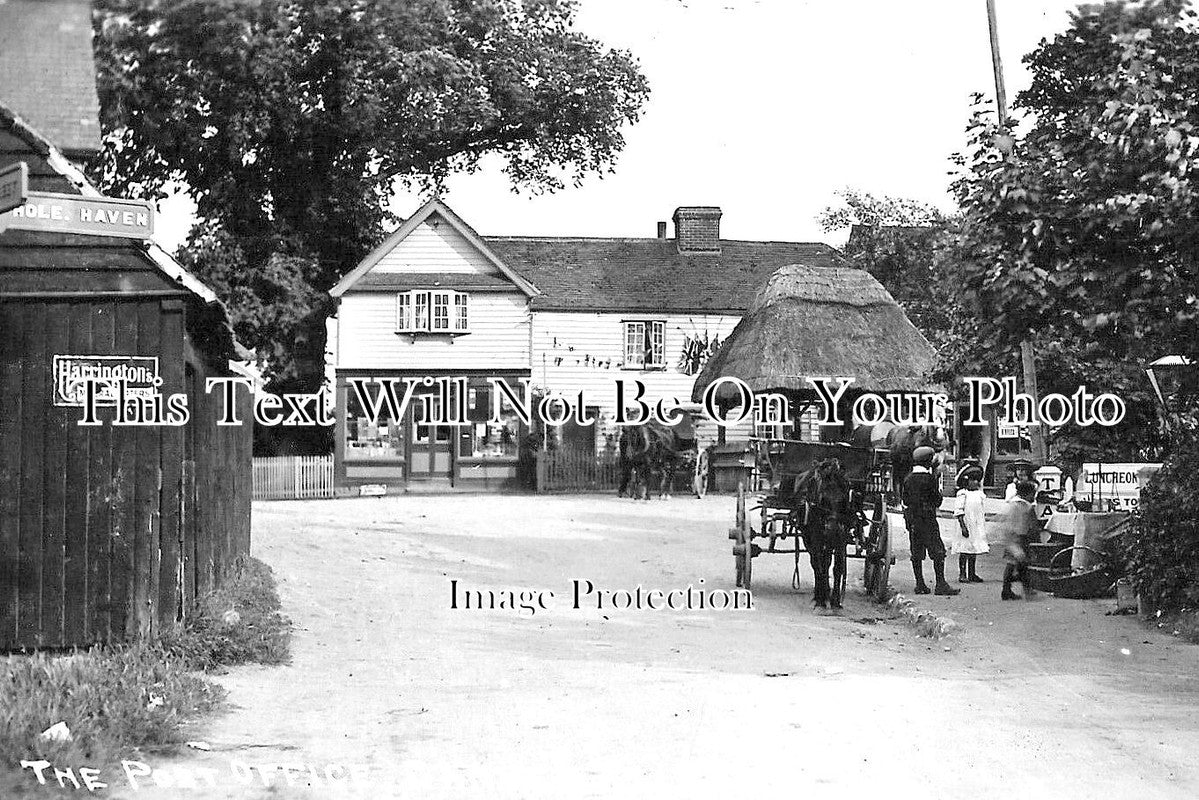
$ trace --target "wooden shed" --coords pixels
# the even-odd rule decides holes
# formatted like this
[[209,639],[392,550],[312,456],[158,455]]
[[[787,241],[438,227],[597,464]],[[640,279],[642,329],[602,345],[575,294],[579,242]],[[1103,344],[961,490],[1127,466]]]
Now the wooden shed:
[[[251,427],[216,425],[221,397],[205,393],[206,378],[233,374],[240,352],[217,297],[152,242],[134,238],[4,228],[0,222],[0,649],[73,646],[150,636],[184,618],[196,598],[217,585],[234,556],[248,551],[250,541]],[[105,365],[149,377],[147,391],[186,394],[192,418],[186,426],[112,426],[113,408],[101,408],[101,425],[79,426],[84,411],[67,386],[70,371]],[[82,173],[48,140],[5,106],[0,105],[0,170],[24,161],[30,191],[101,199]],[[249,416],[247,393],[243,392],[242,419]]]

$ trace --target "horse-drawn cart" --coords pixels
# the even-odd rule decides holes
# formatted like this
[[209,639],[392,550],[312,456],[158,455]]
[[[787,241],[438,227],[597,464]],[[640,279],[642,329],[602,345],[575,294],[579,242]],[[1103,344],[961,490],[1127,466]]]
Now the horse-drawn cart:
[[696,423],[702,413],[702,407],[697,404],[680,404],[676,410],[678,423],[668,426],[656,421],[623,427],[619,444],[619,457],[621,477],[620,494],[628,491],[635,497],[650,498],[655,484],[660,497],[668,497],[681,490],[691,493],[702,499],[708,491],[710,464],[710,448],[700,447],[696,432]]
[[793,587],[799,589],[799,555],[808,552],[815,577],[814,603],[823,608],[827,603],[838,609],[844,596],[848,558],[864,558],[865,591],[880,601],[886,598],[890,567],[894,561],[886,500],[892,486],[888,451],[842,444],[776,440],[756,440],[761,462],[767,464],[770,474],[769,491],[750,495],[742,486],[738,489],[736,523],[728,535],[734,542],[737,587],[751,588],[753,559],[762,554],[792,554],[794,558]]

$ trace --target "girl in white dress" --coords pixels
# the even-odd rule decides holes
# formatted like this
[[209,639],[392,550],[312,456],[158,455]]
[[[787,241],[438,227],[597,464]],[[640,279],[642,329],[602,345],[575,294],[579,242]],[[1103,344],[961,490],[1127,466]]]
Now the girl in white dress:
[[959,535],[954,539],[953,550],[959,554],[959,582],[984,582],[976,573],[977,554],[990,552],[986,534],[985,511],[985,495],[981,487],[982,470],[969,470],[959,477],[954,515],[959,525]]

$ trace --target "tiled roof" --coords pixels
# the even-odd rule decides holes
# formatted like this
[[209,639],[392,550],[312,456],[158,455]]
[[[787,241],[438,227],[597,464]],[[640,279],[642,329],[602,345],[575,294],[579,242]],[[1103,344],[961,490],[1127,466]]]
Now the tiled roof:
[[68,155],[75,156],[94,153],[100,146],[99,107],[96,89],[96,73],[92,48],[91,7],[89,2],[78,0],[3,0],[0,4],[0,101]]
[[506,265],[535,285],[542,294],[531,299],[532,308],[546,310],[625,310],[745,312],[754,293],[771,273],[787,264],[800,263],[812,266],[847,266],[839,251],[824,243],[722,241],[719,254],[680,254],[673,239],[484,237],[487,244]]

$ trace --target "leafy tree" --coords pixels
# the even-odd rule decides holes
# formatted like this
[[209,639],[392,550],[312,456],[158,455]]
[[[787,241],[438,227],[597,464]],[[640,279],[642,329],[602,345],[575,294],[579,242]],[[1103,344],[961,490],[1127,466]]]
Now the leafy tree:
[[92,170],[112,194],[160,197],[173,181],[186,186],[200,219],[184,260],[225,291],[241,335],[263,352],[276,384],[311,388],[321,381],[326,291],[379,241],[389,218],[384,206],[397,179],[434,191],[451,173],[475,170],[485,155],[499,156],[514,187],[547,192],[611,169],[624,144],[622,128],[637,121],[648,87],[630,53],[608,49],[573,28],[575,5],[569,0],[219,0],[96,0],[95,31],[105,149]]
[[1199,467],[1199,441],[1192,430],[1177,439],[1173,451],[1142,492],[1139,512],[1134,521],[1132,533],[1123,543],[1122,553],[1129,576],[1139,594],[1154,608],[1170,611],[1199,608],[1199,484],[1195,481]]
[[1063,431],[1058,443],[1090,447],[1104,455],[1132,457],[1155,431],[1153,403],[1141,367],[1154,357],[1173,352],[1197,355],[1197,262],[1199,234],[1199,36],[1193,14],[1181,0],[1152,0],[1137,4],[1117,2],[1079,8],[1066,32],[1042,44],[1025,59],[1032,73],[1032,86],[1017,97],[1015,125],[1004,131],[986,109],[977,110],[969,128],[971,146],[954,187],[963,217],[956,248],[964,304],[975,318],[976,352],[982,360],[1001,360],[1029,338],[1039,351],[1041,389],[1071,391],[1079,382],[1117,392],[1129,403],[1129,417],[1119,428]]
[[817,218],[825,232],[851,228],[850,236],[843,250],[845,256],[879,280],[900,304],[914,324],[937,347],[943,346],[951,334],[952,301],[954,296],[946,281],[946,246],[948,235],[953,230],[953,219],[931,205],[914,200],[882,196],[847,189],[837,193],[841,204],[827,207]]

